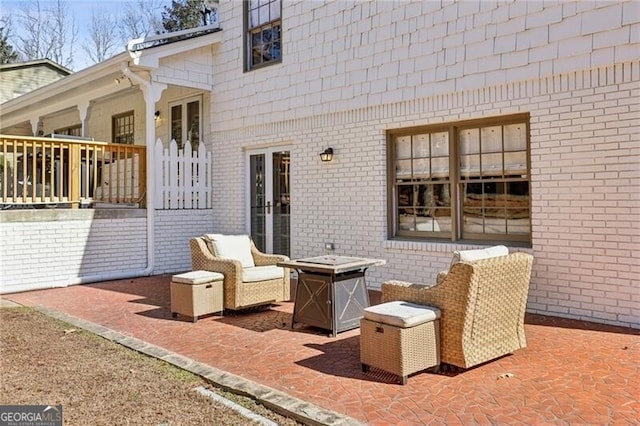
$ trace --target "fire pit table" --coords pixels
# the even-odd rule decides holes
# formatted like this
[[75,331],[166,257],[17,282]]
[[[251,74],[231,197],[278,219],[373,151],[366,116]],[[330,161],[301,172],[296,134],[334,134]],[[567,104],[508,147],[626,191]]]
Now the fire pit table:
[[369,298],[365,280],[365,273],[368,268],[385,264],[386,260],[339,256],[320,256],[316,257],[279,262],[278,266],[294,269],[298,272],[298,279],[294,303],[294,310],[291,327],[293,328],[296,323],[300,323],[328,330],[334,338],[337,333],[359,327],[364,308],[369,307]]

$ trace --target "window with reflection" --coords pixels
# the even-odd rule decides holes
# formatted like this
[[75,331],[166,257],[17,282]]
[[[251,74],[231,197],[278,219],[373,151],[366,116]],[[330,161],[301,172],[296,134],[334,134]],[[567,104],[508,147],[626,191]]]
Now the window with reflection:
[[82,135],[82,124],[78,124],[68,127],[61,128],[54,130],[54,134],[59,135],[63,135],[81,137]]
[[410,237],[427,239],[513,241],[530,242],[529,114],[519,115],[416,128],[391,130],[388,135],[389,147],[389,225],[395,237]]
[[134,111],[128,111],[128,112],[112,116],[112,140],[114,143],[127,144],[134,144]]
[[267,65],[281,62],[281,0],[245,0],[245,37],[246,53],[245,60],[246,64],[245,68],[247,71]]

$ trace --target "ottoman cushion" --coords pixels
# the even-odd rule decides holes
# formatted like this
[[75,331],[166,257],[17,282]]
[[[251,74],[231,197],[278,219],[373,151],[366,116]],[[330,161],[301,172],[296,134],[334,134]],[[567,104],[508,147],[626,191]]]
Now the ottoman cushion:
[[214,281],[223,280],[224,278],[223,274],[215,272],[208,271],[198,270],[172,276],[172,281],[178,283],[191,284],[195,285],[202,284]]
[[394,301],[368,307],[364,309],[364,318],[375,322],[382,323],[402,328],[407,328],[412,327],[435,320],[440,317],[440,311],[438,308],[420,305],[404,301]]

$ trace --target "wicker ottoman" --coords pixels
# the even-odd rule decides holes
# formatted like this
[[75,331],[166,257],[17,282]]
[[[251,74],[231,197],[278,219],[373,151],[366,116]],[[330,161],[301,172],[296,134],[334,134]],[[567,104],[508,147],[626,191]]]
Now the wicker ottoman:
[[191,317],[195,324],[199,316],[217,312],[222,312],[224,299],[223,294],[223,275],[217,272],[201,271],[194,271],[173,276],[170,286],[171,296],[171,311],[174,318],[179,314],[184,316]]
[[366,308],[361,323],[360,347],[362,368],[365,373],[370,366],[399,376],[401,383],[406,384],[408,375],[440,364],[439,342],[440,338],[439,322],[440,312],[438,308],[419,305],[402,301],[394,301]]

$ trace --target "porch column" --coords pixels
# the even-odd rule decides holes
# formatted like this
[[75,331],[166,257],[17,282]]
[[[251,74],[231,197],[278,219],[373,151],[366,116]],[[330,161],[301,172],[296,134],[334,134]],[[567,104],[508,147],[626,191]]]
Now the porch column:
[[156,134],[155,121],[155,105],[159,100],[163,92],[168,86],[163,83],[154,82],[150,73],[149,80],[142,77],[123,64],[122,69],[123,73],[128,77],[136,84],[138,84],[143,94],[145,101],[145,129],[147,152],[147,180],[147,192],[146,196],[147,202],[147,211],[154,210],[155,192],[155,157],[154,153],[155,149]]

